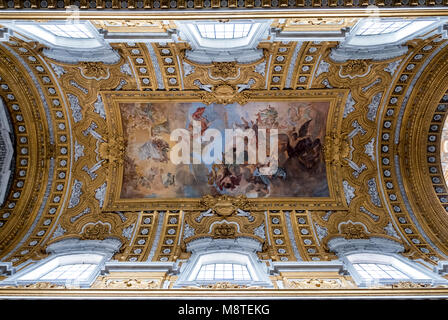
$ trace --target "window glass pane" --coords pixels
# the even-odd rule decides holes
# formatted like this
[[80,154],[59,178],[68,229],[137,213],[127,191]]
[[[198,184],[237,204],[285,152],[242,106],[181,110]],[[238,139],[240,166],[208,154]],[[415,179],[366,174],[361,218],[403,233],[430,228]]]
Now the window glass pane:
[[197,23],[196,26],[202,38],[213,39],[235,39],[247,37],[253,25],[249,23]]
[[358,264],[354,264],[354,266],[360,276],[366,279],[409,279],[409,277],[391,265],[382,264],[360,263]]
[[409,277],[392,266],[390,265],[379,265],[379,267],[387,273],[391,278],[398,279],[408,279]]
[[86,280],[92,273],[95,269],[95,265],[89,265],[88,268],[85,269],[82,274],[79,275],[78,279],[81,280]]
[[252,279],[248,271],[247,266],[238,264],[224,264],[220,263],[218,264],[214,264],[202,265],[195,280],[250,280]]
[[45,29],[58,36],[69,38],[94,38],[94,37],[91,32],[87,29],[85,25],[81,24],[57,24],[53,25],[43,24],[40,26]]
[[377,21],[368,21],[362,24],[356,32],[357,35],[371,35],[386,34],[395,32],[411,24],[411,21],[393,21],[379,20]]
[[39,278],[42,280],[70,280],[79,279],[79,280],[87,278],[94,270],[96,265],[92,264],[72,264],[70,265],[65,265],[59,266],[45,275]]

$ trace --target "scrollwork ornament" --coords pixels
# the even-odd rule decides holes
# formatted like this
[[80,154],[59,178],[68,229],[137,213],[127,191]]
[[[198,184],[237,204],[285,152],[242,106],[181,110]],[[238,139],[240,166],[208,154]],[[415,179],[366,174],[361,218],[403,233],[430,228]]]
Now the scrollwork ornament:
[[115,289],[153,289],[160,288],[160,282],[156,280],[134,279],[135,278],[125,279],[118,279],[116,280],[112,279],[102,278],[99,283],[95,285],[96,288]]
[[370,71],[372,67],[368,64],[366,60],[349,60],[348,62],[340,67],[340,71],[339,73],[341,77],[348,77],[352,79],[358,77],[363,77],[367,75]]
[[226,195],[218,196],[206,195],[201,198],[200,203],[203,209],[207,210],[210,209],[218,215],[221,216],[230,216],[236,214],[238,209],[245,210],[250,210],[253,206],[250,201],[245,195],[241,195],[234,197]]
[[295,289],[330,289],[341,288],[343,287],[339,281],[332,279],[320,279],[312,278],[314,279],[294,280],[286,280],[284,285],[288,288]]
[[89,223],[84,226],[81,235],[81,239],[84,240],[103,240],[110,235],[111,227],[112,226],[108,223],[103,223],[100,221],[96,222],[98,223]]
[[199,288],[210,289],[239,289],[256,288],[258,288],[254,286],[250,286],[244,285],[228,282],[217,282],[213,284],[203,285]]
[[36,289],[66,289],[66,286],[64,285],[59,285],[49,282],[36,282],[36,283],[20,286],[17,288]]
[[237,229],[235,225],[228,224],[226,223],[222,223],[224,224],[219,224],[214,227],[213,230],[213,238],[218,238],[216,239],[225,238],[234,238],[236,237]]
[[330,132],[332,133],[327,134],[324,139],[323,150],[324,157],[327,163],[339,166],[343,166],[342,160],[348,157],[350,151],[350,147],[347,138],[347,134],[338,134],[334,132]]
[[126,147],[125,141],[123,137],[111,135],[108,141],[101,144],[99,148],[99,153],[101,158],[105,159],[107,163],[115,165],[123,163]]
[[429,284],[421,283],[417,283],[409,281],[403,281],[401,282],[400,282],[392,284],[392,288],[395,289],[400,289],[417,288],[426,288],[430,286]]
[[106,79],[109,77],[110,73],[109,74],[109,69],[104,66],[103,63],[97,62],[80,62],[80,65],[81,75],[87,79],[94,79],[98,81],[99,80]]
[[211,78],[220,78],[224,80],[228,79],[229,78],[235,78],[238,76],[239,68],[236,63],[237,62],[215,62],[209,70]]
[[247,91],[240,92],[232,86],[225,84],[214,86],[214,90],[210,92],[205,92],[200,94],[201,99],[203,103],[209,105],[213,103],[220,104],[226,104],[237,103],[241,105],[245,105],[250,99],[250,93],[246,92]]
[[351,221],[346,222],[348,223],[342,223],[339,225],[340,233],[347,239],[367,239],[368,237],[367,231],[365,226],[363,224],[359,223],[354,223]]

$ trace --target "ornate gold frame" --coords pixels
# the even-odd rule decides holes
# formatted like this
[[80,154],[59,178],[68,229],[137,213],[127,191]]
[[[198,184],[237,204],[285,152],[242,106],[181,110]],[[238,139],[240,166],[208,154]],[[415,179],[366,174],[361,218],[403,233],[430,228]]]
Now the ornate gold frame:
[[[335,157],[339,157],[342,141],[336,137],[341,135],[341,128],[344,106],[349,90],[341,89],[328,91],[324,90],[299,90],[277,91],[258,90],[245,92],[244,99],[240,100],[237,96],[227,96],[226,103],[242,101],[283,101],[287,100],[330,101],[330,106],[327,121],[324,148],[327,175],[330,197],[319,197],[318,204],[315,198],[278,198],[250,199],[243,197],[231,197],[223,196],[213,200],[213,205],[216,206],[217,200],[226,202],[231,207],[242,205],[253,210],[280,209],[299,209],[312,208],[326,210],[346,209],[347,207],[342,195],[342,179],[340,175],[340,161],[335,161]],[[118,92],[114,91],[106,91],[101,93],[104,102],[107,107],[107,120],[109,136],[108,140],[109,160],[110,164],[109,179],[110,184],[107,188],[103,211],[132,210],[206,210],[210,208],[211,195],[201,198],[131,199],[120,199],[120,192],[122,184],[123,169],[121,157],[124,150],[123,141],[123,131],[119,106],[119,102],[149,102],[174,101],[211,103],[210,96],[200,91],[143,92],[129,91]],[[119,154],[112,155],[110,150],[115,150]],[[215,97],[219,102],[223,97]]]

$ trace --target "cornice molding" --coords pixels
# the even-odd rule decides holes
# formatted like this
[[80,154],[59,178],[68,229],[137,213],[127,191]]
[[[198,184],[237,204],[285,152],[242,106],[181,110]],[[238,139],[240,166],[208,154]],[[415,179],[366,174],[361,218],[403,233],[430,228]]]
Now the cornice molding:
[[[117,5],[111,8],[99,7],[93,8],[81,6],[78,11],[71,10],[67,7],[63,8],[52,7],[42,8],[36,6],[32,9],[23,7],[19,1],[16,9],[8,8],[0,5],[0,19],[6,19],[10,20],[21,19],[27,20],[66,19],[129,20],[189,20],[230,18],[234,19],[251,18],[279,19],[286,18],[354,18],[371,17],[374,12],[383,17],[401,17],[448,16],[448,2],[444,0],[442,5],[419,5],[417,1],[411,1],[411,5],[402,4],[401,1],[394,1],[388,6],[385,1],[376,1],[375,6],[369,7],[368,1],[362,1],[358,6],[351,0],[346,0],[343,5],[338,6],[335,0],[324,1],[320,0],[316,1],[297,0],[295,5],[289,6],[286,0],[263,0],[262,4],[258,6],[251,5],[255,0],[246,0],[243,7],[237,6],[236,0],[230,0],[229,3],[235,2],[235,5],[221,6],[219,0],[213,0],[212,3],[219,4],[208,7],[204,6],[204,1],[196,1],[193,7],[182,6],[155,8],[151,5],[140,9],[122,8]],[[176,4],[191,2],[183,0],[177,0]],[[119,2],[121,6],[125,2]],[[169,2],[165,0],[161,2]]]
[[253,289],[216,289],[214,290],[197,288],[179,289],[124,289],[120,290],[114,289],[64,289],[58,288],[44,289],[0,288],[0,296],[8,297],[8,299],[16,299],[25,298],[42,299],[48,297],[53,297],[69,299],[77,299],[81,296],[85,299],[97,299],[112,298],[116,299],[143,298],[155,298],[178,299],[178,297],[199,298],[222,298],[235,297],[239,299],[248,298],[290,298],[294,299],[301,298],[320,298],[325,297],[330,299],[369,297],[369,299],[379,299],[383,298],[394,299],[413,299],[448,298],[448,288],[427,288],[423,287],[411,288],[393,288],[390,285],[388,288],[356,289],[288,289],[281,290],[275,289],[261,289],[257,288]]

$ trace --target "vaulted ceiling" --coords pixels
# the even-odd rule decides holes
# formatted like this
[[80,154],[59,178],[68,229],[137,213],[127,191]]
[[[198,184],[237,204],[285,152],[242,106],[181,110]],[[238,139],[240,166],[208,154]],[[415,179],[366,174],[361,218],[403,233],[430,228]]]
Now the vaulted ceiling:
[[[120,56],[116,63],[86,62],[69,63],[44,55],[46,45],[16,34],[0,44],[0,95],[4,101],[14,129],[15,145],[14,177],[9,192],[0,210],[0,258],[16,265],[46,257],[46,245],[65,238],[102,239],[113,237],[120,239],[123,248],[113,258],[120,261],[174,261],[188,257],[185,247],[190,240],[205,236],[222,237],[242,236],[253,238],[265,243],[260,258],[276,261],[323,261],[337,259],[326,244],[331,238],[362,239],[381,237],[402,243],[406,249],[404,255],[413,260],[435,265],[448,256],[448,195],[440,161],[440,142],[448,101],[447,91],[448,57],[447,40],[438,32],[407,41],[405,53],[391,57],[333,60],[332,53],[339,45],[338,41],[291,41],[266,39],[257,44],[262,57],[247,63],[231,61],[203,63],[189,59],[190,44],[185,41],[164,42],[111,42],[112,49]],[[120,201],[116,191],[123,182],[122,168],[127,150],[126,136],[119,134],[114,100],[139,101],[195,101],[204,105],[238,103],[243,105],[251,101],[290,101],[324,97],[333,99],[334,113],[325,137],[323,151],[331,197],[269,198],[265,201],[219,195],[155,201],[136,199]],[[113,32],[132,32],[142,27],[155,32],[166,32],[176,21],[108,20],[92,18],[93,26]],[[272,26],[291,32],[308,28],[324,31],[332,30],[332,25],[353,26],[357,18],[291,20],[273,20]],[[218,230],[214,226],[224,220],[238,225],[238,229]],[[128,1],[129,8],[140,3],[146,6],[148,1]],[[49,7],[58,6],[60,1],[49,1]],[[109,1],[95,1],[105,6]]]

